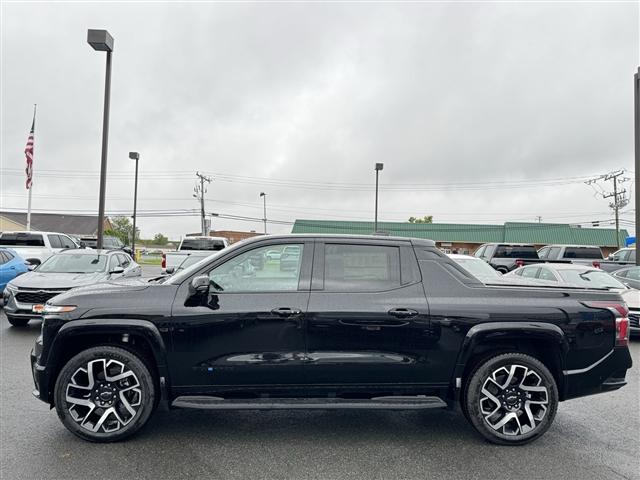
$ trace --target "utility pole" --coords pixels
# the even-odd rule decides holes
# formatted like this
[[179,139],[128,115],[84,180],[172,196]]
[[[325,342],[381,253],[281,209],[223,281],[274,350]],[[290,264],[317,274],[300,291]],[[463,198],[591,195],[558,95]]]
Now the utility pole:
[[618,192],[618,182],[622,183],[630,179],[628,178],[620,178],[626,171],[623,169],[598,176],[585,182],[588,185],[592,185],[600,181],[606,182],[609,181],[613,181],[613,192],[607,193],[601,192],[602,199],[613,198],[613,201],[609,204],[610,208],[614,210],[615,220],[616,244],[617,248],[620,248],[619,233],[619,210],[627,205],[629,201],[626,197],[626,188]]
[[263,198],[263,214],[264,230],[264,234],[267,235],[267,222],[266,203],[266,194],[265,192],[261,192],[259,196]]
[[205,211],[204,202],[204,196],[207,190],[204,188],[204,182],[211,183],[212,179],[196,171],[196,175],[199,179],[200,183],[194,187],[194,192],[193,197],[199,200],[201,205],[201,234],[204,236],[209,234],[206,231]]
[[535,217],[537,218],[538,223],[541,223],[542,217],[540,216]]

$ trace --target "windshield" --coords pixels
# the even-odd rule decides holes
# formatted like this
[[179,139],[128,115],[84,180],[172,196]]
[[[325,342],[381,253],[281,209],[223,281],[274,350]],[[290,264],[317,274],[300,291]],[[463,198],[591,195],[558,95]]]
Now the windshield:
[[179,250],[206,250],[217,251],[221,250],[225,248],[225,244],[223,240],[219,239],[207,238],[185,238],[180,246]]
[[103,255],[71,254],[65,254],[61,255],[54,255],[48,259],[37,268],[37,271],[41,273],[93,273],[106,271],[107,260],[107,256]]
[[454,260],[473,275],[482,280],[501,278],[501,274],[484,261],[476,258],[454,258]]
[[593,288],[603,288],[618,289],[625,290],[626,286],[607,273],[600,270],[590,270],[586,271],[576,270],[561,270],[557,271],[564,281],[579,286]]

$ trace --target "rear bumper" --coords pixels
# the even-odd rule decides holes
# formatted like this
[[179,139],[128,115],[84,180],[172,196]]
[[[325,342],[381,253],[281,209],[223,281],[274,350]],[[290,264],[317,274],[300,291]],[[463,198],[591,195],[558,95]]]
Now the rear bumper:
[[627,384],[626,379],[626,373],[628,369],[632,367],[632,359],[628,347],[616,347],[608,354],[600,360],[592,365],[581,370],[567,371],[563,371],[564,379],[564,391],[563,400],[599,393],[616,390]]

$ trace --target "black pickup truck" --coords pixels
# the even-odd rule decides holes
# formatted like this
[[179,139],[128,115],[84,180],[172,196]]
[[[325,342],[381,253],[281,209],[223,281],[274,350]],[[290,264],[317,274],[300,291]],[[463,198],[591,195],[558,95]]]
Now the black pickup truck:
[[[632,362],[628,346],[627,308],[619,295],[608,291],[530,286],[487,286],[437,249],[432,241],[389,237],[290,235],[258,237],[239,243],[164,280],[106,284],[80,288],[55,297],[45,305],[42,331],[30,356],[36,396],[56,409],[64,425],[73,433],[89,441],[108,442],[124,439],[139,430],[159,404],[171,407],[210,409],[420,409],[461,407],[462,412],[481,435],[496,444],[524,444],[541,436],[551,426],[560,401],[621,388]],[[299,250],[298,264],[281,270],[277,259],[266,263],[262,269],[246,268],[257,255],[291,246]]]

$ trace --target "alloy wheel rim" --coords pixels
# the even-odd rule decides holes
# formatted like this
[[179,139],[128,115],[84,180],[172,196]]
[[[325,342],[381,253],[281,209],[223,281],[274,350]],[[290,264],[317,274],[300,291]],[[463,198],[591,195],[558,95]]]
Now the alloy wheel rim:
[[536,371],[526,366],[518,364],[512,364],[499,367],[488,376],[483,385],[479,402],[480,410],[485,422],[495,431],[504,435],[511,436],[523,435],[531,432],[539,426],[548,411],[549,401],[548,389],[541,377]]
[[67,385],[65,398],[69,412],[73,420],[83,428],[93,433],[112,433],[119,430],[130,423],[137,415],[142,405],[142,392],[140,383],[134,372],[123,363],[112,359],[103,358],[89,361],[85,367],[79,367],[71,377]]

